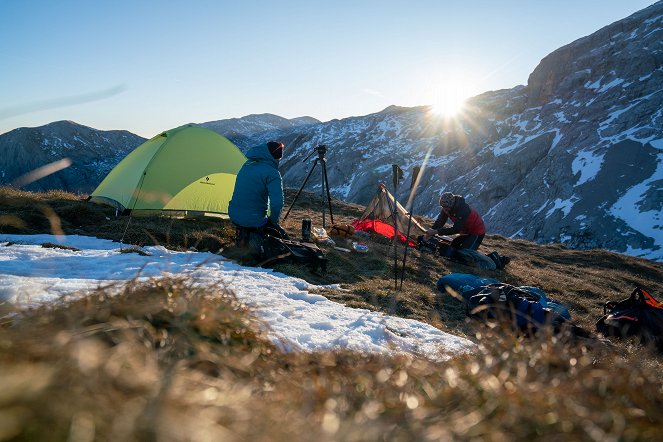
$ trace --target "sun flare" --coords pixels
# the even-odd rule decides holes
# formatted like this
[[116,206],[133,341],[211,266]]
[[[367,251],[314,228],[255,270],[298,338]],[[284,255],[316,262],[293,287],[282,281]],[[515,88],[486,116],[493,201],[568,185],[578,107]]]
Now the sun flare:
[[446,81],[437,87],[433,94],[434,100],[431,108],[433,113],[440,116],[449,117],[455,116],[462,112],[465,106],[466,101],[470,95],[469,91],[470,86],[461,81]]

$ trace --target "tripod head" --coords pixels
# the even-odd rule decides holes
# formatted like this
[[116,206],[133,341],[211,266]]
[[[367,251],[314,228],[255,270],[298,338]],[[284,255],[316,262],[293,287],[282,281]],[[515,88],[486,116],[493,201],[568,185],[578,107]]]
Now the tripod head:
[[327,146],[323,144],[317,146],[315,146],[310,154],[306,156],[302,162],[306,162],[307,161],[316,153],[318,154],[318,160],[322,161],[326,159],[325,158],[327,150]]

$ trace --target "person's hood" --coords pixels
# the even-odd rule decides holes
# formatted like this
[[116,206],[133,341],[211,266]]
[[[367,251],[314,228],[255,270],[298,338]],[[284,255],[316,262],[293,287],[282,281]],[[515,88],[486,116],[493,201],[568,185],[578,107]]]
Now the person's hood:
[[255,146],[248,150],[246,154],[247,159],[252,160],[258,162],[265,162],[272,165],[277,168],[278,168],[279,161],[273,158],[266,144]]

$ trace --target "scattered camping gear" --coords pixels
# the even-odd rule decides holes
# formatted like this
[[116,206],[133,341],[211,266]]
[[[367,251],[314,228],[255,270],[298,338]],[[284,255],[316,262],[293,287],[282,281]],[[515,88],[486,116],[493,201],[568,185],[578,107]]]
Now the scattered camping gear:
[[358,242],[352,242],[352,244],[353,250],[354,250],[360,253],[367,253],[369,249],[368,245],[364,243]]
[[[410,195],[408,199],[409,209],[409,217],[407,229],[405,237],[409,237],[411,229],[412,223],[412,210],[414,203],[414,198],[416,194],[416,189],[418,185],[418,176],[421,168],[419,166],[415,166],[413,169],[411,182],[410,187]],[[401,274],[400,289],[402,289],[404,277],[409,241],[405,241],[405,247]]]
[[328,205],[331,223],[334,224],[332,209],[331,198],[328,181],[326,163],[326,157],[327,145],[317,145],[314,149],[302,162],[308,161],[314,153],[318,153],[318,158],[315,159],[311,168],[295,196],[283,219],[285,221],[311,175],[319,162],[322,166],[321,177],[321,190],[322,212],[322,227],[326,228],[325,207],[325,195]]
[[663,302],[658,301],[642,287],[636,287],[632,292],[629,298],[619,301],[607,301],[604,306],[604,314],[596,324],[596,329],[604,335],[618,337],[639,336],[644,343],[651,343],[663,348]]
[[351,237],[354,235],[355,229],[350,225],[345,224],[343,225],[333,225],[330,231],[330,234],[339,236],[344,238]]
[[206,215],[211,216],[227,215],[229,202],[233,192],[236,176],[246,158],[236,146],[224,137],[208,129],[191,125],[186,125],[162,133],[140,145],[115,166],[89,197],[89,201],[112,206],[125,215],[154,214],[181,217]]
[[309,242],[311,238],[311,236],[312,220],[309,218],[305,218],[303,219],[302,220],[302,241],[305,242]]
[[[442,292],[447,292],[456,297],[460,297],[464,302],[468,303],[471,297],[481,292],[485,287],[490,285],[501,284],[497,279],[482,277],[473,274],[455,273],[451,273],[438,279],[436,288]],[[529,294],[538,298],[538,302],[545,308],[550,308],[565,319],[570,320],[571,316],[568,308],[558,301],[548,298],[543,290],[537,287],[527,286],[519,286],[518,289],[528,292]]]
[[[407,224],[409,215],[402,205],[396,201],[396,213],[392,213],[395,199],[388,191],[385,185],[381,183],[378,187],[376,194],[366,207],[363,213],[358,220],[353,221],[352,225],[356,231],[373,232],[391,239],[396,233],[400,242],[405,242],[406,238],[405,234],[399,231],[395,231],[394,227],[393,216],[398,217],[397,224],[403,226]],[[413,217],[411,225],[411,231],[409,236],[407,237],[412,247],[416,245],[415,241],[417,237],[425,233],[425,229]]]
[[323,228],[316,227],[312,229],[312,235],[315,241],[326,245],[335,246],[335,241],[329,237],[325,229]]
[[[403,178],[403,171],[395,162],[392,166],[393,179],[394,193],[396,197],[398,189],[398,185]],[[395,289],[399,288],[398,287],[398,265],[397,242],[397,238],[395,234],[392,239],[393,244],[394,258],[394,275]],[[398,232],[398,217],[395,215],[397,211],[397,206],[398,202],[395,196],[393,200],[392,215],[392,219],[394,223],[393,227],[395,232]]]
[[[481,287],[491,284],[500,283],[496,279],[477,276],[477,275],[461,273],[452,273],[439,278],[437,282],[437,289],[443,292],[448,292],[453,295],[458,294],[465,300],[480,291]],[[475,289],[476,291],[472,293]]]
[[531,332],[536,331],[545,325],[550,325],[557,331],[567,320],[553,309],[544,305],[544,298],[521,287],[517,287],[507,284],[498,283],[485,286],[477,293],[469,297],[467,304],[466,314],[470,317],[484,321],[496,320],[510,323],[515,329],[524,332]]
[[320,270],[324,272],[327,268],[327,259],[319,248],[314,244],[310,243],[306,243],[283,239],[273,236],[267,235],[263,243],[261,256],[262,262],[258,265],[262,267],[271,266],[281,263],[287,263],[304,264],[313,272]]

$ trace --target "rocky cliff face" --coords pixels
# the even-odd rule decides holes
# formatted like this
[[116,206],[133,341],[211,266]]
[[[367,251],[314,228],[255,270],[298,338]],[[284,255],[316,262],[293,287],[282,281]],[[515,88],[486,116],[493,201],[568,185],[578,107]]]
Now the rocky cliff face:
[[101,131],[68,121],[60,121],[36,128],[20,128],[0,135],[0,185],[11,185],[21,176],[45,165],[65,159],[71,160],[70,166],[22,187],[27,190],[39,190],[60,189],[76,193],[90,193],[120,160],[146,139],[126,131]]
[[[466,111],[456,119],[440,119],[427,108],[389,108],[372,115],[329,122],[294,130],[285,129],[269,136],[285,139],[287,147],[282,169],[286,185],[299,188],[315,157],[301,162],[319,144],[326,144],[330,186],[334,196],[362,204],[370,200],[379,181],[391,185],[391,163],[398,163],[408,175],[414,165],[426,164],[422,185],[414,203],[414,213],[436,216],[439,191],[460,193],[483,214],[491,232],[545,243],[558,242],[574,248],[603,248],[658,260],[663,259],[663,1],[557,50],[544,58],[530,76],[526,86],[486,93],[469,100]],[[267,141],[259,135],[240,140],[246,146]],[[406,202],[409,190],[406,183],[398,193],[399,200]],[[314,173],[309,189],[320,188],[319,174]]]

